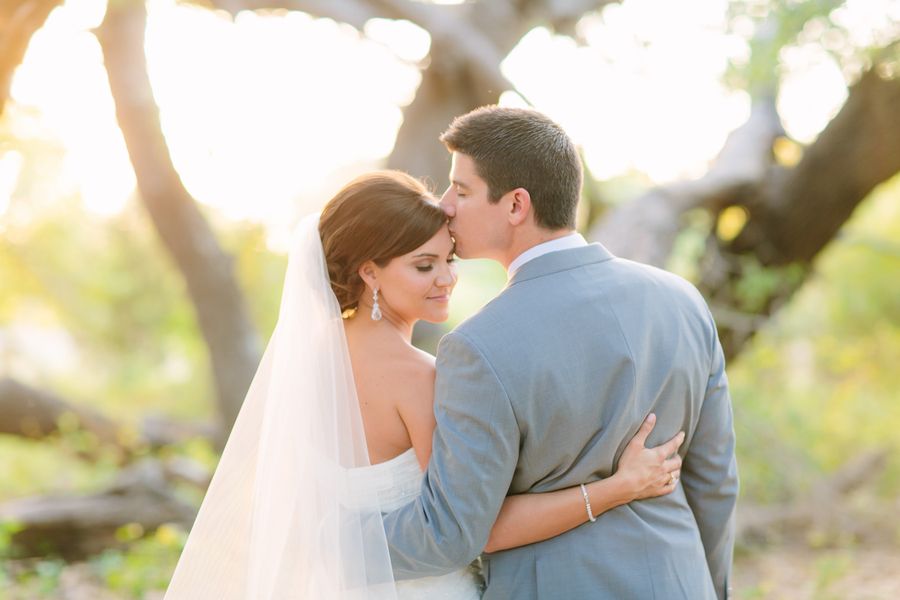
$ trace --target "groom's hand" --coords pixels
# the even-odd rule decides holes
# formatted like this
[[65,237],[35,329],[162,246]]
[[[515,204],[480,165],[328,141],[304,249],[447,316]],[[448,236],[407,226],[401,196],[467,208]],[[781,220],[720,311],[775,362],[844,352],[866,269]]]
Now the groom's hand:
[[645,444],[656,423],[656,415],[651,413],[644,422],[636,434],[628,444],[619,462],[615,476],[619,476],[624,482],[632,500],[655,497],[671,493],[675,488],[679,479],[682,460],[680,456],[676,454],[685,437],[684,432],[680,432],[673,438],[661,445],[647,449]]

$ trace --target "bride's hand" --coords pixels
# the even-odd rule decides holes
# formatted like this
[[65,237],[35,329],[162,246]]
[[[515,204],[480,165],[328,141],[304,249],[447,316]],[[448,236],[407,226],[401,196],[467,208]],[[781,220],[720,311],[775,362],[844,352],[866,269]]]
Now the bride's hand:
[[645,443],[656,422],[656,414],[650,414],[634,437],[628,444],[618,463],[618,469],[613,476],[621,479],[633,500],[655,497],[671,493],[675,488],[679,479],[682,460],[676,453],[686,437],[683,431],[664,444],[651,448],[646,448]]

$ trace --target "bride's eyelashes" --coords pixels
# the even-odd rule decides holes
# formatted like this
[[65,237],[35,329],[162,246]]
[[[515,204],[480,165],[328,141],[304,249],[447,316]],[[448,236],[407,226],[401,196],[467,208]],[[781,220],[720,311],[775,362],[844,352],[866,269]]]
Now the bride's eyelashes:
[[[432,264],[422,265],[416,266],[416,270],[420,272],[430,272],[434,268]],[[447,260],[447,264],[452,264],[456,262],[456,258],[455,255],[451,255]]]

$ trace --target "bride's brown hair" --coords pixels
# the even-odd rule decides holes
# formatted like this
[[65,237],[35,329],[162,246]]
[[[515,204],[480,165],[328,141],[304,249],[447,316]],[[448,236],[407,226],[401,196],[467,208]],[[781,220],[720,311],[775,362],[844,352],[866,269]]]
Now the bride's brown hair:
[[432,194],[420,181],[402,172],[385,170],[362,175],[344,186],[325,206],[320,216],[319,229],[332,288],[343,311],[356,308],[365,285],[358,273],[359,267],[369,259],[382,268],[392,259],[410,252],[431,239],[446,222],[447,218]]

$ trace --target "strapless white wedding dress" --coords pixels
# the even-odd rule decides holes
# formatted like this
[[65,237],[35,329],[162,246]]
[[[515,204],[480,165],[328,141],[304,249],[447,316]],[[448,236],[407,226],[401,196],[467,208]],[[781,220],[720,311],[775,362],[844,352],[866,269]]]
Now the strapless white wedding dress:
[[[352,498],[364,503],[368,498],[373,507],[377,505],[384,512],[395,510],[415,500],[420,494],[423,475],[413,448],[385,462],[367,467],[351,469],[349,473],[349,484]],[[396,581],[397,596],[401,600],[479,600],[481,596],[480,586],[475,574],[469,569],[465,568],[442,576]]]

